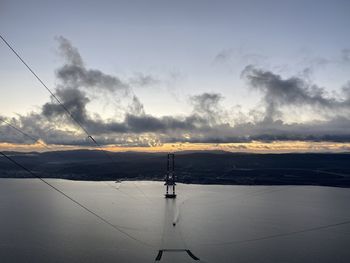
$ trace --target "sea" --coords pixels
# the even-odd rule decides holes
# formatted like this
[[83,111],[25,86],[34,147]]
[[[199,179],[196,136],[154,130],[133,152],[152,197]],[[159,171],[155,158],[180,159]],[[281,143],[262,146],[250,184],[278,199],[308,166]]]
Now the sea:
[[176,199],[166,199],[164,182],[146,181],[75,181],[55,179],[46,179],[49,185],[37,179],[0,179],[0,262],[133,262],[192,262],[273,263],[350,262],[350,189],[331,187],[309,186],[244,186],[176,184]]

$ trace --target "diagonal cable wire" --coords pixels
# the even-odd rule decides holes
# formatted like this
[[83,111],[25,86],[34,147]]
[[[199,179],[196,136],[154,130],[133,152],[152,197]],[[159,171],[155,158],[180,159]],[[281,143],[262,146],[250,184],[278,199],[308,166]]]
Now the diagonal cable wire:
[[[66,158],[60,152],[56,151],[51,147],[47,145],[44,143],[40,142],[39,138],[35,138],[35,137],[25,132],[19,128],[15,126],[9,122],[0,117],[0,122],[2,122],[10,127],[19,133],[28,138],[41,145],[55,154],[65,161]],[[112,186],[107,183],[104,183],[107,185],[112,188],[116,190],[119,190],[119,192],[133,199],[135,199],[135,197],[116,188]],[[146,197],[147,199],[147,196],[143,193]],[[141,189],[138,190],[141,191]]]
[[117,225],[113,224],[106,219],[101,216],[90,209],[59,189],[53,185],[48,182],[44,179],[37,175],[33,172],[4,153],[0,151],[0,155],[1,155],[14,164],[41,181],[57,192],[65,197],[75,204],[94,216],[104,223],[108,225],[114,229],[115,230],[119,232],[133,240],[139,243],[149,247],[154,247],[154,246],[147,243],[134,237],[119,227]]
[[10,127],[23,135],[28,138],[39,144],[44,147],[50,150],[52,150],[52,148],[45,144],[41,142],[40,142],[39,138],[36,138],[32,136],[27,133],[26,133],[17,127],[13,125],[9,122],[7,121],[2,118],[0,118],[0,122],[2,122],[9,126]]
[[[56,155],[65,160],[66,158],[60,152],[56,151],[52,151],[53,149],[53,148],[45,144],[40,142],[39,139],[32,136],[23,131],[19,128],[13,125],[9,122],[0,117],[0,122],[2,122],[10,127],[19,133],[23,135],[38,143],[44,147],[49,150]],[[106,185],[116,190],[132,199],[136,200],[136,198],[132,195],[127,192],[124,192],[112,186],[106,182],[104,182]],[[120,228],[127,229],[132,229],[130,228],[119,226]],[[148,198],[144,193],[142,190],[142,192],[146,198]],[[138,190],[141,191],[141,189]]]
[[296,231],[287,232],[283,233],[265,236],[256,238],[241,240],[231,241],[227,242],[213,243],[202,244],[200,245],[211,246],[220,246],[227,245],[244,243],[255,242],[264,240],[268,240],[277,238],[290,236],[304,233],[322,230],[339,226],[350,224],[350,220],[346,220],[346,221],[339,222],[331,224],[318,226],[316,227],[308,228]]
[[44,87],[51,95],[62,107],[65,111],[79,127],[89,136],[91,136],[90,135],[86,129],[83,126],[72,114],[68,109],[60,100],[51,90],[42,80],[34,71],[22,58],[16,51],[7,41],[1,34],[0,37],[1,39],[6,45],[17,57],[25,66],[35,77]]
[[[82,123],[78,121],[65,105],[60,100],[54,93],[44,82],[35,72],[24,60],[19,54],[10,44],[0,33],[0,38],[5,44],[14,54],[23,64],[34,76],[50,94],[59,104],[64,110],[67,115],[72,119],[74,123],[80,127],[80,128],[87,136],[98,148],[102,149],[102,147],[92,136],[88,131],[82,124]],[[112,158],[106,151],[102,150],[105,155],[113,162],[115,161]]]
[[140,187],[133,181],[132,182],[135,187],[144,197],[149,203],[152,203],[152,199],[151,201],[150,199]]
[[[0,122],[1,122],[13,129],[17,132],[30,139],[34,142],[41,145],[42,146],[56,155],[62,160],[66,160],[65,156],[64,156],[59,152],[55,150],[51,147],[46,144],[41,142],[40,139],[33,136],[25,132],[19,128],[7,121],[0,117]],[[40,164],[39,163],[37,166],[33,166],[36,167],[40,166]]]

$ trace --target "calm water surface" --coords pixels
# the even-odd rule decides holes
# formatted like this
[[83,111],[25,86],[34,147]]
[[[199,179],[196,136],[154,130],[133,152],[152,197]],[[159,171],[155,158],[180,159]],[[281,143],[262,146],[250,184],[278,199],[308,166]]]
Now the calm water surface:
[[[310,186],[246,186],[188,185],[178,184],[178,197],[175,201],[163,199],[164,185],[160,182],[88,182],[57,180],[49,180],[53,185],[69,195],[117,227],[120,231],[114,229],[50,188],[38,180],[32,179],[0,179],[0,262],[154,262],[159,249],[188,249],[203,262],[306,262],[350,262],[350,224],[345,224],[321,228],[350,220],[350,189]],[[186,252],[164,252],[160,262],[193,262]]]

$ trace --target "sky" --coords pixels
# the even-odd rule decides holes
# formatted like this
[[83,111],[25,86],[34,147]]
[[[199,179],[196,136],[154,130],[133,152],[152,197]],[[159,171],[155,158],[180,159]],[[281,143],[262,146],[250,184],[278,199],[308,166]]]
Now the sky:
[[[350,34],[349,1],[268,0],[216,1],[194,0],[180,1],[32,1],[0,0],[0,33],[35,71],[79,123],[106,149],[116,151],[138,150],[143,151],[214,150],[265,152],[324,151],[348,151],[350,146]],[[0,43],[0,120],[5,121],[0,124],[0,150],[47,150],[43,145],[55,149],[94,148],[93,144],[51,95],[19,61],[4,43]],[[25,136],[13,128],[14,126],[32,137]]]

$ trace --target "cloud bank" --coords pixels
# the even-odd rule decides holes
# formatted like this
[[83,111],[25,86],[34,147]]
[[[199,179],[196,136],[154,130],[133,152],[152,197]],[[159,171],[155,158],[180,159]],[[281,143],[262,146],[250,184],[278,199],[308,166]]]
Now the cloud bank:
[[[253,110],[245,114],[235,110],[225,109],[222,105],[225,96],[216,92],[193,95],[189,99],[192,110],[188,115],[158,117],[148,114],[140,99],[134,93],[132,88],[136,85],[146,86],[158,82],[153,77],[140,73],[131,79],[127,80],[87,67],[78,50],[66,38],[58,37],[59,53],[65,63],[56,71],[57,83],[55,94],[76,120],[88,130],[101,145],[117,145],[127,147],[145,147],[161,145],[165,143],[232,143],[258,141],[268,142],[277,141],[321,141],[350,142],[350,119],[348,118],[350,109],[350,85],[345,85],[339,93],[328,94],[325,89],[299,77],[284,78],[276,73],[249,65],[242,71],[241,76],[246,83],[246,87],[261,94],[261,103]],[[52,98],[50,102],[45,103],[38,112],[33,112],[10,119],[5,116],[0,116],[17,127],[48,144],[80,146],[88,146],[90,142],[72,121],[61,106]],[[115,100],[117,106],[123,110],[122,118],[105,119],[97,113],[89,112],[87,105],[101,94]],[[29,139],[21,135],[3,123],[0,126],[0,141],[8,143],[30,143]],[[288,117],[294,112],[311,117],[306,121],[288,121]],[[348,59],[348,50],[343,51],[343,60]]]

